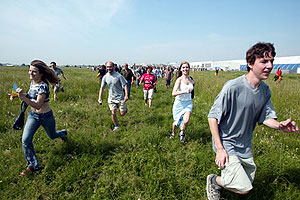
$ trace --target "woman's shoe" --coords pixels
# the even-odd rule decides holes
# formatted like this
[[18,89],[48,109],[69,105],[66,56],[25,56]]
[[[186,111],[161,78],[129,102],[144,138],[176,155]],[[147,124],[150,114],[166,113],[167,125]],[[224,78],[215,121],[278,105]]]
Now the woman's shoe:
[[39,172],[44,168],[42,167],[38,166],[34,168],[32,167],[27,167],[26,170],[23,171],[19,174],[22,176],[26,176],[24,175],[29,174]]
[[23,176],[24,176],[29,173],[34,171],[34,168],[27,168],[27,169],[21,172],[20,175]]
[[61,142],[63,143],[67,141],[67,130],[65,128],[66,134],[66,136],[62,137],[61,138]]
[[180,136],[180,142],[186,143],[187,142],[184,134],[181,133],[179,136]]

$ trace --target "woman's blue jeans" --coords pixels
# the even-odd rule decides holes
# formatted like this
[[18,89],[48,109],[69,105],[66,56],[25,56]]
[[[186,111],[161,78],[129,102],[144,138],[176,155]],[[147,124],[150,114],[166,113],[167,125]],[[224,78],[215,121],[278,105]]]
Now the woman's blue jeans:
[[38,163],[33,145],[32,141],[33,137],[40,125],[42,125],[46,131],[46,132],[51,139],[66,137],[66,130],[56,131],[56,124],[54,116],[52,111],[50,111],[46,113],[41,113],[41,114],[30,111],[25,125],[22,137],[22,145],[25,157],[25,159],[27,163],[27,168],[36,168],[38,167]]

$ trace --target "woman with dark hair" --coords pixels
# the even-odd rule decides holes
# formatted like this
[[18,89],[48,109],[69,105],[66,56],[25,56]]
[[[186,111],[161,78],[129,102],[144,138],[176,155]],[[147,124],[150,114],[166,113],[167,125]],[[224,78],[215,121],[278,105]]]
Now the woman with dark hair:
[[[49,83],[53,84],[57,84],[59,80],[58,79],[53,70],[52,70],[43,62],[39,60],[35,60],[31,62],[29,70],[29,78],[31,79],[31,83],[30,88],[26,95],[20,87],[16,90],[19,98],[31,107],[23,132],[22,139],[22,145],[25,157],[27,164],[27,168],[20,175],[24,176],[27,172],[38,170],[39,166],[32,142],[33,137],[37,130],[41,125],[45,128],[46,132],[51,139],[61,138],[62,142],[66,141],[67,137],[67,130],[56,131],[56,124],[54,116],[50,106],[48,105],[49,99]],[[10,98],[11,102],[15,97],[11,96]]]
[[155,76],[152,72],[152,67],[150,66],[147,67],[147,72],[142,75],[140,79],[140,83],[141,85],[143,81],[144,83],[144,88],[143,86],[144,96],[145,106],[147,106],[147,101],[149,98],[149,108],[151,108],[152,104],[152,103],[154,88],[156,84],[156,80]]
[[189,74],[190,68],[190,64],[187,62],[182,62],[178,70],[177,77],[172,93],[173,96],[175,96],[175,100],[173,106],[173,115],[174,121],[172,129],[172,133],[170,137],[171,139],[175,137],[175,131],[178,125],[179,126],[180,126],[181,131],[179,137],[180,135],[180,141],[182,142],[186,142],[185,135],[185,131],[188,125],[192,111],[193,108],[192,97],[191,93],[194,87],[195,81],[190,78]]

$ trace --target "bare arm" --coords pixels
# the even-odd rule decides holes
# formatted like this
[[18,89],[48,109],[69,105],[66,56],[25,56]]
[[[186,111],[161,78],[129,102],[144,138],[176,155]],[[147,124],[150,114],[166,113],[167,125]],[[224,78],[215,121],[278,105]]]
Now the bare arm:
[[139,85],[140,84],[141,85],[143,81],[144,77],[143,74],[140,79]]
[[61,71],[62,76],[66,81],[66,76],[65,78],[64,73],[65,72]]
[[172,92],[172,96],[175,96],[187,93],[189,93],[193,90],[192,89],[188,89],[183,91],[178,91],[180,85],[181,79],[182,78],[178,78],[176,81]]
[[221,142],[217,120],[218,119],[212,118],[208,118],[208,120],[210,128],[211,133],[214,140],[216,149],[217,149],[215,162],[218,166],[219,168],[223,169],[224,167],[225,161],[227,165],[228,163],[229,165],[229,159],[228,155]]
[[126,83],[124,86],[125,92],[124,102],[125,101],[129,100],[128,99],[128,87]]
[[99,95],[98,102],[101,103],[102,103],[102,97],[104,89],[104,87],[103,89],[100,85]]
[[278,122],[277,120],[270,118],[272,119],[268,119],[262,123],[270,128],[275,129],[279,129],[285,132],[294,132],[299,133],[299,129],[297,125],[296,126],[296,122],[291,120],[292,119],[288,119],[284,121]]
[[38,110],[43,106],[45,102],[44,101],[46,97],[46,94],[39,94],[37,97],[37,102],[32,101],[28,98],[26,97],[26,93],[23,93],[21,88],[19,88],[16,90],[18,94],[20,99],[30,106]]

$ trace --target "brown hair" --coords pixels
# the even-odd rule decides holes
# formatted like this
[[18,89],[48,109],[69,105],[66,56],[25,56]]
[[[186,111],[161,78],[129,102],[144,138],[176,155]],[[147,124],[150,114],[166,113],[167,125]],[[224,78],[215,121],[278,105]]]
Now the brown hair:
[[42,75],[42,81],[48,84],[49,84],[49,81],[52,84],[56,84],[60,81],[59,80],[54,71],[47,66],[43,61],[37,60],[33,60],[30,65],[36,67]]
[[254,64],[256,59],[259,58],[269,57],[269,54],[271,54],[274,58],[276,54],[273,44],[269,43],[266,43],[260,42],[252,46],[246,53],[247,69],[248,73],[250,71],[250,67],[248,65],[249,62],[252,66]]
[[147,66],[146,70],[150,69],[152,72],[153,67],[152,69],[152,66]]
[[181,71],[182,65],[187,64],[190,69],[190,65],[189,62],[182,62],[180,65],[180,66],[177,73],[177,77],[178,79],[181,75],[182,77],[182,72]]
[[52,64],[56,66],[56,62],[53,61],[49,64]]

